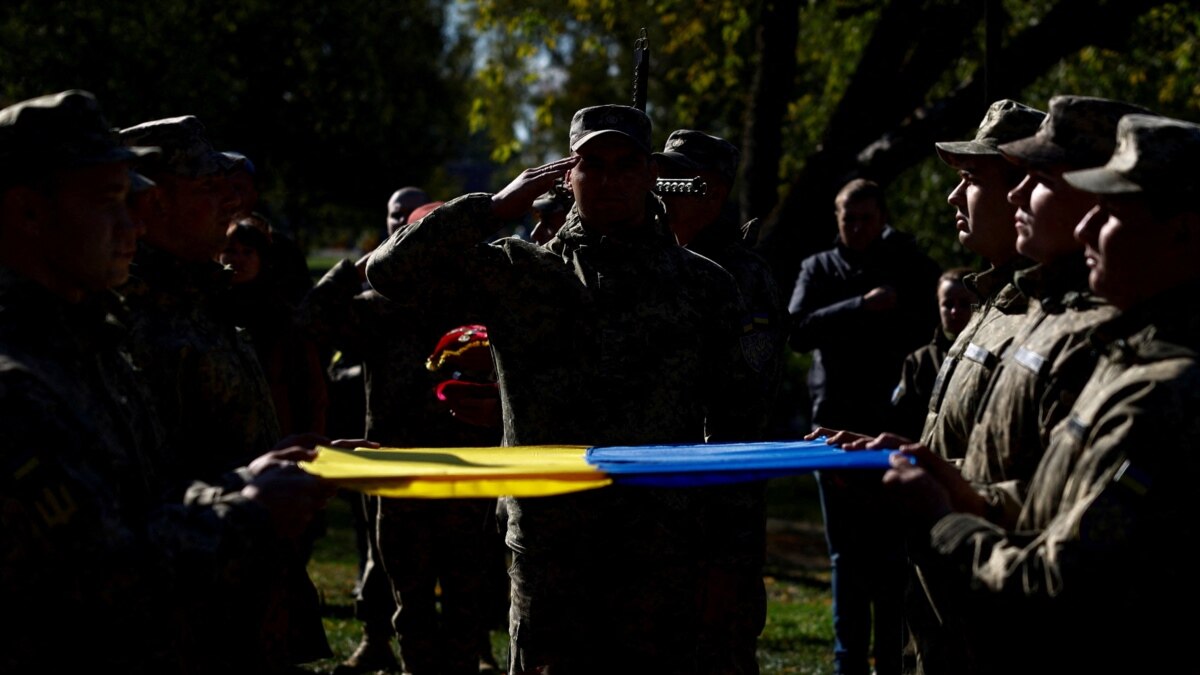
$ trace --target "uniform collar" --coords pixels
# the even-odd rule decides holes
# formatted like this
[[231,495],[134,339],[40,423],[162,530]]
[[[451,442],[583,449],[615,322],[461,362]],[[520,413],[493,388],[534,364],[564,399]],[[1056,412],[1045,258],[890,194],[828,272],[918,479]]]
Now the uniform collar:
[[1088,288],[1088,271],[1082,250],[1044,264],[1037,264],[1014,273],[1014,283],[1025,296],[1039,299],[1047,311],[1057,312],[1067,308],[1079,309],[1099,304],[1099,300]]

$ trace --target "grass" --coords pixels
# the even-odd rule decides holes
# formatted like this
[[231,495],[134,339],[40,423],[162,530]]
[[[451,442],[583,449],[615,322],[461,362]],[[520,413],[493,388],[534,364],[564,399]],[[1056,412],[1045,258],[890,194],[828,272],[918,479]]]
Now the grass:
[[[787,555],[794,547],[783,541],[770,546],[765,581],[768,594],[768,614],[766,626],[759,642],[759,663],[763,675],[788,674],[826,675],[833,672],[831,605],[827,564],[819,559],[798,559]],[[322,597],[325,631],[335,657],[305,665],[311,673],[328,674],[355,649],[361,636],[359,624],[353,617],[353,600],[351,595],[357,575],[357,555],[349,500],[335,499],[326,513],[326,533],[317,543],[309,568],[310,574]],[[819,535],[820,513],[814,481],[806,477],[771,480],[769,487],[769,516],[784,521],[806,524]],[[507,634],[493,631],[492,638],[494,652],[502,665],[507,659]],[[820,546],[819,542],[808,541],[806,547]]]

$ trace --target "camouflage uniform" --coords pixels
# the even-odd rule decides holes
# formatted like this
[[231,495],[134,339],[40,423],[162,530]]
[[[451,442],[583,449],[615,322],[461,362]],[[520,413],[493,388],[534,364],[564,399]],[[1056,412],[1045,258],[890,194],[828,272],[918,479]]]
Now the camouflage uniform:
[[[765,562],[766,483],[754,482],[707,487],[692,491],[705,548],[701,562],[704,577],[700,613],[703,622],[699,639],[698,673],[758,673],[756,645],[766,621],[766,596],[762,573]],[[748,362],[757,375],[766,405],[761,410],[760,430],[766,430],[781,380],[789,321],[785,300],[765,260],[746,245],[743,231],[726,208],[687,242],[687,248],[718,263],[733,276],[748,311],[742,331]],[[694,130],[674,130],[668,137],[663,152],[654,156],[662,167],[716,173],[731,187],[735,179],[740,152],[726,140]],[[672,201],[665,199],[672,224],[676,216],[670,212]]]
[[975,668],[982,672],[1158,672],[1175,668],[1191,659],[1190,622],[1178,620],[1178,611],[1200,598],[1200,589],[1188,557],[1179,555],[1179,543],[1196,537],[1200,520],[1191,486],[1200,467],[1199,455],[1189,450],[1200,433],[1200,303],[1200,288],[1193,283],[1160,296],[1094,329],[1092,341],[1103,356],[1069,413],[1050,434],[1051,444],[1033,478],[1015,531],[1005,531],[984,518],[958,513],[943,518],[930,532],[931,551],[923,564],[949,576],[939,601],[966,613]]
[[[496,596],[496,573],[503,574],[504,562],[494,521],[494,503],[483,500],[426,500],[372,499],[377,518],[370,566],[364,575],[364,597],[358,609],[373,613],[359,616],[369,631],[382,619],[387,626],[394,621],[405,671],[417,675],[428,673],[477,673],[481,644],[487,642],[491,615],[507,595]],[[391,447],[495,446],[501,441],[499,431],[475,429],[453,420],[435,406],[434,379],[424,363],[443,333],[459,324],[444,317],[448,312],[392,301],[373,291],[362,292],[357,271],[350,261],[342,261],[320,280],[301,307],[301,320],[322,339],[361,355],[366,389],[366,438]],[[386,590],[390,578],[395,600],[370,596],[378,583]],[[443,608],[439,618],[433,589],[441,582]]]
[[1022,325],[1029,302],[1012,282],[1013,274],[1019,269],[1032,264],[1027,259],[1017,258],[1012,263],[967,277],[965,282],[983,301],[947,353],[933,386],[921,442],[946,459],[955,460],[965,458],[968,439],[981,401],[1001,357]]
[[[281,437],[269,387],[253,348],[234,325],[219,296],[230,285],[229,273],[216,262],[190,262],[141,241],[127,283],[119,289],[129,306],[129,350],[135,366],[142,371],[165,432],[167,483],[177,491],[190,480],[219,481],[221,476],[272,449]],[[214,594],[209,604],[214,615],[197,622],[203,632],[201,640],[213,649],[214,657],[227,660],[232,669],[254,665],[238,652],[255,653],[254,642],[267,642],[269,656],[281,658],[263,667],[278,668],[331,655],[321,621],[317,592],[306,572],[306,548],[299,544],[288,561],[268,574]],[[231,168],[233,160],[213,149],[200,122],[191,115],[144,123],[121,131],[123,142],[162,146],[163,156],[143,169],[192,178],[216,175]],[[272,620],[256,620],[255,610],[264,605]],[[245,639],[250,645],[236,647],[236,639]],[[259,600],[246,600],[250,588]]]
[[[647,202],[650,218],[642,230],[621,241],[589,232],[574,208],[556,237],[543,247],[513,237],[482,245],[478,242],[498,228],[489,195],[477,194],[457,198],[385,242],[371,257],[367,276],[374,287],[389,298],[408,298],[423,306],[450,307],[488,326],[500,385],[506,445],[549,444],[602,445],[695,442],[739,438],[759,413],[739,343],[741,304],[730,276],[713,263],[679,247],[663,223],[657,203]],[[508,545],[512,550],[511,673],[547,666],[567,672],[608,672],[631,669],[694,673],[695,540],[686,490],[613,487],[569,496],[507,499]]]
[[1014,523],[1025,488],[1050,440],[1050,430],[1064,417],[1095,366],[1097,354],[1085,336],[1090,327],[1113,316],[1116,310],[1088,290],[1086,268],[1081,254],[1074,254],[1049,264],[1035,266],[1016,274],[1015,284],[1031,302],[1024,323],[994,375],[971,434],[962,470],[964,477],[986,491],[992,520],[1004,526]]
[[[195,483],[188,503],[163,501],[158,446],[161,436],[128,358],[118,348],[125,332],[101,297],[73,306],[0,267],[0,457],[7,468],[0,483],[0,590],[5,610],[21,620],[10,623],[0,655],[0,672],[240,672],[217,661],[213,650],[195,643],[193,617],[203,613],[214,592],[241,579],[274,574],[282,551],[265,512],[230,490]],[[272,648],[256,639],[234,645],[247,672],[268,672],[260,655]],[[238,586],[247,601],[237,609],[248,614],[254,586]],[[230,475],[225,482],[237,489],[241,475]],[[252,615],[255,624],[269,623],[269,615]]]
[[[749,675],[758,673],[757,640],[766,622],[766,591],[763,581],[766,541],[766,482],[757,482],[705,487],[694,496],[705,548],[705,572],[702,631],[699,638],[698,673],[735,673]],[[765,404],[761,410],[760,428],[765,431],[782,376],[788,321],[785,301],[765,260],[742,244],[742,231],[733,220],[723,219],[703,230],[686,247],[718,263],[733,276],[748,311],[742,332],[748,362],[756,374]]]
[[176,463],[173,479],[203,478],[211,480],[269,450],[281,439],[271,394],[253,349],[230,322],[217,311],[216,294],[228,287],[229,274],[218,263],[188,264],[142,242],[131,270],[132,279],[120,289],[130,309],[130,349],[135,364],[144,372]]
[[906,357],[902,367],[900,379],[892,395],[892,411],[894,420],[889,428],[906,438],[917,438],[920,434],[920,427],[924,422],[933,387],[942,364],[945,360],[947,351],[952,346],[952,337],[947,335],[943,329],[939,327],[930,343],[913,352]]

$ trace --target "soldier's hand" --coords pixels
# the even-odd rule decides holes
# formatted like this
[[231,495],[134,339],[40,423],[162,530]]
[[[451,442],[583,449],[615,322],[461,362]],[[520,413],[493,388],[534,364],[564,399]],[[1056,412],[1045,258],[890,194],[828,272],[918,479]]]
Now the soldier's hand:
[[955,466],[922,444],[898,445],[900,452],[896,454],[905,457],[910,464],[920,467],[924,471],[944,489],[950,501],[951,507],[953,511],[984,515],[986,507],[986,500],[961,474]]
[[836,433],[827,440],[827,444],[839,447],[843,449],[858,449],[850,446],[872,440],[867,436],[853,432],[843,430]]
[[839,430],[821,426],[817,426],[813,431],[803,437],[804,440],[816,440],[821,437],[832,437],[841,431]]
[[842,442],[842,448],[846,450],[864,450],[895,449],[914,444],[911,440],[890,432],[886,432],[875,437],[867,437],[859,435],[855,438]]
[[254,475],[241,491],[242,496],[266,509],[277,532],[283,537],[294,538],[304,532],[315,513],[324,508],[336,492],[336,485],[304,471],[297,466],[297,461],[315,458],[317,452],[308,448],[294,447],[268,452],[251,463],[250,467]]
[[558,160],[535,168],[526,169],[515,179],[492,197],[492,215],[498,219],[506,221],[519,219],[531,210],[534,199],[551,188],[556,180],[563,177],[569,169],[573,168],[580,160],[579,155]]
[[913,463],[909,455],[898,451],[890,457],[891,468],[884,474],[883,483],[887,489],[897,496],[908,512],[908,522],[918,530],[926,530],[943,517],[953,511],[949,494],[943,485],[929,472],[920,466]]

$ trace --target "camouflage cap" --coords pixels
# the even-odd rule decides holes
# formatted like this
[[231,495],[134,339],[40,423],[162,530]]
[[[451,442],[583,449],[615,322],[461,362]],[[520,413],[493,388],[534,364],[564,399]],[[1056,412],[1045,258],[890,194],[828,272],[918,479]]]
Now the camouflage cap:
[[162,155],[156,160],[142,165],[147,169],[158,169],[180,176],[195,178],[226,171],[238,165],[239,160],[214,149],[211,141],[207,138],[204,125],[193,115],[149,121],[123,130],[119,133],[126,145],[151,144],[162,147]]
[[731,143],[724,139],[697,131],[682,129],[671,132],[666,142],[663,153],[653,153],[656,159],[669,161],[686,169],[700,171],[712,171],[718,173],[731,183],[735,179],[741,152]]
[[1062,163],[1079,168],[1087,168],[1101,165],[1109,158],[1116,144],[1115,134],[1118,121],[1126,114],[1153,114],[1149,110],[1129,103],[1101,98],[1078,96],[1057,96],[1051,99],[1047,116],[1035,134],[1026,138],[1001,145],[999,150],[1008,158],[1022,164],[1043,164]]
[[1131,114],[1120,119],[1117,129],[1117,147],[1106,164],[1100,167],[1064,173],[1064,180],[1078,189],[1097,194],[1117,194],[1148,193],[1159,195],[1192,196],[1200,193],[1200,174],[1195,173],[1195,167],[1200,166],[1200,126],[1189,122],[1153,115]]
[[600,135],[614,133],[627,137],[647,153],[651,153],[651,122],[645,113],[633,107],[620,105],[601,105],[581,109],[574,114],[570,127],[569,138],[571,151],[576,151],[588,141]]
[[1033,135],[1046,117],[1046,113],[1016,101],[1008,99],[1002,99],[991,104],[983,119],[973,140],[956,142],[939,142],[934,145],[940,158],[948,164],[954,165],[954,156],[969,155],[989,155],[1000,156],[999,146],[1004,143],[1021,139]]
[[0,111],[0,170],[6,179],[24,174],[133,160],[158,153],[158,147],[125,147],[106,120],[94,95],[83,90],[70,90],[19,102]]

